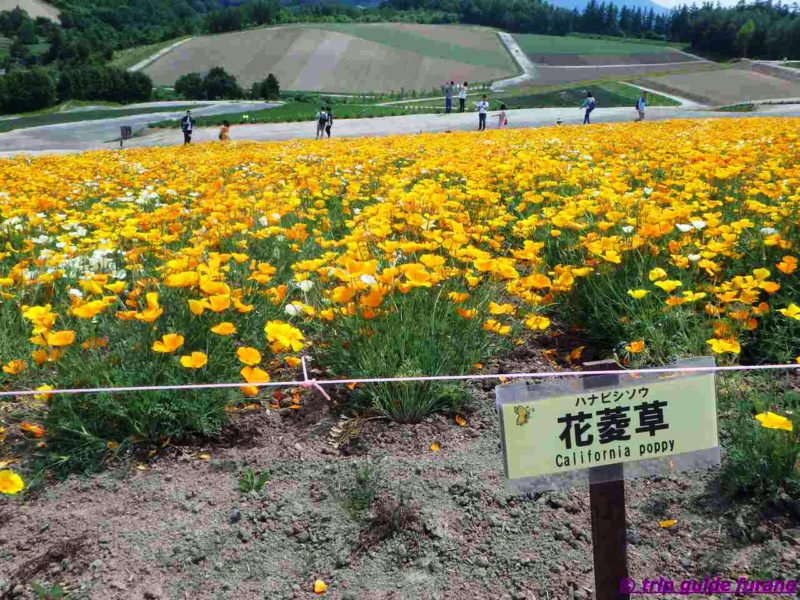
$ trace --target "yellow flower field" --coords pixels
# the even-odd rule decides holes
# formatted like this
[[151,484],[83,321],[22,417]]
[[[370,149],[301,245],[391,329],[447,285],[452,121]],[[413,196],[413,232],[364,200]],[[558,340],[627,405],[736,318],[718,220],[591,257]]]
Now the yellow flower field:
[[[211,144],[10,160],[0,163],[0,273],[3,385],[7,388],[243,381],[238,397],[260,395],[250,383],[296,377],[298,356],[306,352],[329,375],[457,374],[515,343],[526,329],[545,336],[556,328],[578,326],[599,352],[620,352],[638,364],[664,362],[679,355],[717,353],[727,360],[791,362],[800,352],[800,289],[797,266],[800,225],[800,120],[751,118],[501,131],[276,143]],[[383,405],[380,391],[363,392],[386,412],[405,405],[420,388],[407,387]],[[88,400],[69,403],[70,419],[97,408]]]

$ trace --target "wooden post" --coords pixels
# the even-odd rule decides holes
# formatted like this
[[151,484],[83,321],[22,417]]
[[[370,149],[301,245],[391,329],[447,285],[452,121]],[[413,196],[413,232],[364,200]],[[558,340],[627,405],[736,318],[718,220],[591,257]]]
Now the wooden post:
[[[595,584],[595,600],[629,600],[629,593],[621,591],[621,582],[628,577],[627,553],[625,492],[623,476],[623,465],[619,463],[591,468],[589,473],[590,483],[590,503]],[[619,375],[598,376],[584,377],[584,389],[619,384]],[[584,370],[615,370],[619,367],[614,360],[604,360],[584,363]]]

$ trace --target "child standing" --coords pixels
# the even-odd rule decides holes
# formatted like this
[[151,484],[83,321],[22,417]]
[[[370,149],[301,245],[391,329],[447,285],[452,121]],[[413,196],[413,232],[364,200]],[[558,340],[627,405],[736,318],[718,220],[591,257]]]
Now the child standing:
[[506,128],[508,123],[505,111],[506,109],[506,105],[501,103],[500,111],[501,112],[494,116],[498,116],[498,128]]
[[479,117],[479,126],[478,131],[484,131],[486,126],[486,122],[487,112],[489,107],[489,103],[486,95],[483,95],[481,101],[476,103],[478,109]]
[[220,140],[225,141],[229,140],[229,135],[230,125],[228,121],[224,120],[221,129],[220,127],[219,138]]

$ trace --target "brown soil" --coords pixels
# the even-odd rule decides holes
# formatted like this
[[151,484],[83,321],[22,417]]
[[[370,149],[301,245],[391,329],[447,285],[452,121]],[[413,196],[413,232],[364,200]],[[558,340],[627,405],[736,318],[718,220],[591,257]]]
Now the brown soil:
[[541,65],[537,65],[535,79],[532,83],[539,86],[544,85],[557,85],[604,79],[618,79],[661,74],[675,70],[694,72],[706,71],[716,68],[713,64],[705,63],[698,61],[690,61],[682,63],[675,63],[674,67],[669,65],[652,65],[598,68],[589,66],[582,68],[567,68]]
[[713,105],[723,105],[756,100],[791,98],[800,98],[800,82],[787,80],[761,73],[744,69],[732,68],[703,73],[687,73],[668,75],[647,80],[657,89],[671,88],[676,94],[704,99],[705,103]]
[[475,48],[485,50],[496,50],[502,43],[494,30],[487,28],[438,25],[428,25],[408,23],[393,23],[389,24],[375,24],[375,27],[381,27],[409,31],[427,38],[469,48]]
[[607,55],[565,54],[530,54],[529,57],[534,63],[549,66],[572,66],[635,65],[645,64],[698,62],[698,60],[682,53],[668,50],[661,50],[650,53]]
[[[313,391],[300,411],[257,410],[237,413],[222,435],[225,444],[172,447],[141,470],[120,464],[99,475],[48,483],[41,493],[24,501],[9,499],[0,506],[0,565],[0,594],[15,584],[20,592],[33,582],[62,585],[73,599],[298,599],[315,597],[310,588],[317,577],[330,585],[325,597],[336,599],[589,599],[594,586],[588,488],[518,497],[504,490],[493,390],[496,380],[472,385],[472,403],[464,410],[468,426],[455,426],[452,416],[435,416],[415,426],[377,421],[366,423],[359,439],[338,451],[326,443],[333,421],[326,402]],[[661,576],[678,580],[720,573],[724,580],[744,575],[789,578],[800,568],[797,540],[785,534],[798,523],[798,506],[787,498],[761,507],[725,500],[716,471],[701,471],[626,482],[630,574],[636,581]],[[486,365],[492,373],[550,368],[539,352],[523,345],[509,358]],[[271,471],[271,479],[261,492],[237,490],[242,470]],[[659,520],[677,519],[677,526],[662,530]],[[365,495],[372,495],[370,510],[362,510]],[[442,449],[430,451],[433,441]]]

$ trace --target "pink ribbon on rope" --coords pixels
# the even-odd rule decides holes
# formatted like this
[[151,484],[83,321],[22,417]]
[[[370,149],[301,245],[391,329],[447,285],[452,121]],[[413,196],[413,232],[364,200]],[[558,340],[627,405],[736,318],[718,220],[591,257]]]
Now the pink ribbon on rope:
[[304,378],[304,382],[299,385],[304,388],[308,388],[315,387],[329,402],[331,399],[330,397],[319,384],[316,379],[309,380],[306,367],[306,361],[305,357],[301,357],[301,361],[303,372]]

